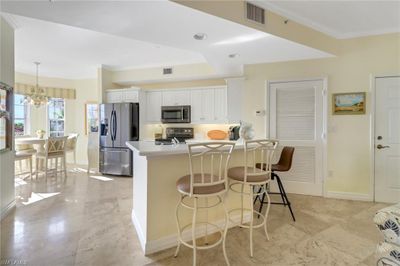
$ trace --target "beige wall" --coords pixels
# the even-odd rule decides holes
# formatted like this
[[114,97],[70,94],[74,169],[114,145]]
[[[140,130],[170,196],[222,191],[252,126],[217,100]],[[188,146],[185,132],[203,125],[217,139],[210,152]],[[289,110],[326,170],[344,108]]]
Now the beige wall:
[[[389,34],[379,36],[351,39],[341,41],[341,55],[335,58],[297,61],[267,64],[247,65],[244,69],[246,79],[245,84],[245,107],[244,119],[253,123],[257,136],[264,136],[267,129],[264,118],[254,116],[254,110],[266,108],[265,82],[269,80],[292,79],[319,77],[328,77],[329,106],[328,127],[332,130],[328,131],[328,169],[333,172],[326,182],[326,187],[328,191],[348,192],[366,194],[371,193],[370,178],[371,165],[370,160],[371,151],[370,142],[370,136],[371,96],[369,92],[371,75],[386,74],[400,74],[400,34]],[[357,92],[362,91],[367,92],[367,115],[333,116],[331,110],[331,94],[339,92]]]
[[[14,172],[14,151],[4,151],[0,153],[0,196],[1,218],[3,218],[6,213],[11,207],[15,206]],[[0,81],[12,86],[14,85],[14,29],[0,16],[0,32],[1,36],[0,41]]]
[[[77,164],[87,164],[87,135],[85,135],[85,103],[90,102],[98,102],[98,98],[97,79],[91,79],[77,80],[56,78],[40,77],[38,83],[42,86],[63,87],[76,89],[76,99],[67,99],[65,102],[65,116],[66,118],[65,133],[77,133],[79,134],[77,146]],[[38,108],[32,106],[30,109],[30,134],[34,135],[37,129],[43,129],[47,132],[48,131],[46,107],[43,106]],[[30,84],[35,84],[35,76],[20,73],[16,73],[16,82]],[[67,161],[72,162],[72,157],[69,156]]]
[[145,83],[159,83],[172,82],[178,80],[193,80],[203,77],[215,75],[215,70],[208,64],[205,63],[201,64],[195,64],[179,65],[173,66],[173,73],[169,75],[163,75],[163,67],[148,68],[136,69],[132,69],[120,71],[114,71],[112,74],[112,82],[121,84],[122,85],[128,84],[132,85],[136,85],[140,87]]
[[145,84],[138,86],[143,89],[161,89],[182,88],[200,87],[215,86],[222,86],[226,85],[226,81],[223,79],[208,79],[204,80],[192,80],[190,81],[172,82],[157,83]]

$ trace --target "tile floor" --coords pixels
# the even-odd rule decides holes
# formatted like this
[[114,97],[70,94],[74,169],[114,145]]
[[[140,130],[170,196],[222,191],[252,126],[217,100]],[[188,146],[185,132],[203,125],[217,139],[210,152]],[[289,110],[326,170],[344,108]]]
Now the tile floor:
[[[173,258],[174,248],[145,257],[142,253],[136,233],[130,218],[132,203],[132,178],[104,177],[97,174],[87,175],[83,168],[73,168],[65,182],[60,179],[50,178],[47,183],[41,178],[37,181],[24,180],[16,183],[17,208],[1,222],[1,265],[10,263],[41,266],[76,265],[191,265],[192,255],[190,248],[182,247],[178,258]],[[232,265],[375,265],[374,252],[376,244],[381,238],[372,221],[375,211],[386,206],[385,204],[329,199],[309,196],[289,195],[298,222],[292,222],[289,211],[282,206],[272,205],[268,225],[271,241],[266,241],[262,229],[256,230],[254,236],[255,250],[253,259],[248,256],[248,230],[235,228],[229,230],[227,238],[227,252]],[[221,247],[211,250],[198,252],[198,265],[225,265]]]

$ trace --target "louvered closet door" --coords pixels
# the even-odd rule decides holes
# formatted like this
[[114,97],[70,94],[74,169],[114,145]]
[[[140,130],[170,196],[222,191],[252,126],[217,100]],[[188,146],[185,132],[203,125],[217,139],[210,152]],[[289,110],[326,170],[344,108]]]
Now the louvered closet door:
[[275,155],[276,162],[280,155],[283,146],[293,146],[295,149],[292,167],[290,171],[285,173],[279,173],[287,192],[311,195],[322,195],[323,191],[322,179],[323,159],[323,135],[323,80],[317,80],[313,81],[300,81],[292,82],[270,83],[270,137],[280,141],[280,145],[278,150]]

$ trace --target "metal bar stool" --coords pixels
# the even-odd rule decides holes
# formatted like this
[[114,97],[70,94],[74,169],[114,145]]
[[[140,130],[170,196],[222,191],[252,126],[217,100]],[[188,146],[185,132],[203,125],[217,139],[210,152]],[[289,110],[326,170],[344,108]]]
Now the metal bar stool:
[[[271,202],[271,204],[276,204],[281,205],[288,206],[292,217],[293,221],[296,221],[294,214],[291,207],[291,204],[288,198],[282,182],[280,176],[274,172],[286,172],[290,170],[292,165],[292,161],[295,148],[293,147],[285,146],[282,150],[278,164],[273,164],[271,168],[272,174],[271,179],[277,181],[279,192],[269,192],[269,194],[278,194],[281,196],[282,202]],[[265,194],[261,195],[257,195],[254,201],[254,205],[258,198],[260,202],[260,206],[259,211],[261,213],[263,206],[266,202],[265,201]],[[256,164],[256,168],[261,168],[261,164]],[[259,194],[261,191],[261,187],[258,192]]]
[[[212,248],[222,243],[223,252],[226,263],[230,265],[226,252],[225,243],[229,220],[227,211],[224,202],[226,193],[228,189],[228,185],[227,170],[232,151],[235,145],[235,142],[206,142],[208,143],[188,144],[190,174],[179,178],[176,184],[178,192],[182,195],[176,207],[176,220],[178,231],[178,245],[175,254],[175,258],[178,255],[181,244],[193,249],[193,265],[196,265],[196,251]],[[206,211],[206,217],[208,217],[208,209],[218,206],[221,203],[225,212],[225,225],[223,229],[216,225],[208,222],[198,223],[196,221],[198,210],[202,209]],[[201,224],[205,226],[205,235],[207,243],[208,225],[219,231],[220,237],[214,244],[199,246],[196,242],[196,226]],[[181,228],[178,212],[181,205],[182,206],[193,211],[192,223]],[[192,245],[182,239],[182,234],[184,230],[191,227],[192,237]],[[217,201],[211,205],[208,204],[208,199],[216,196]],[[202,198],[206,199],[204,206],[200,206],[198,201]],[[193,199],[193,205],[189,204],[186,199]]]
[[[271,179],[271,163],[274,153],[279,141],[263,139],[261,140],[244,141],[244,166],[231,168],[228,171],[228,176],[231,180],[230,190],[241,194],[241,199],[242,205],[240,209],[236,209],[230,210],[229,214],[232,212],[240,210],[241,216],[239,226],[243,228],[250,228],[250,256],[253,257],[253,228],[263,227],[268,241],[269,239],[266,223],[270,207],[269,201],[269,196],[267,192],[267,186]],[[265,216],[251,208],[246,210],[243,206],[243,199],[244,195],[249,195],[250,206],[253,206],[253,201],[254,195],[260,195],[264,192],[268,199],[268,204]],[[243,214],[245,210],[250,211],[250,220],[249,224],[245,224],[243,220]],[[263,217],[263,220],[260,224],[254,225],[254,221],[253,212]],[[266,166],[263,170],[255,167],[257,162]],[[258,193],[254,193],[254,187],[259,185],[262,189]],[[249,192],[244,191],[244,186],[249,186]],[[235,188],[238,184],[240,187],[240,191]]]

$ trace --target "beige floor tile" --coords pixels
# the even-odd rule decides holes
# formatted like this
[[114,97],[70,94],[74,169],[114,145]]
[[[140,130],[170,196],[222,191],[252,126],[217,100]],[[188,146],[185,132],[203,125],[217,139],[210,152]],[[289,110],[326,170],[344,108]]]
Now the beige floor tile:
[[[122,265],[192,265],[192,250],[186,247],[182,247],[178,257],[173,257],[175,247],[147,256],[143,255],[131,218],[132,198],[132,179],[107,176],[107,182],[97,179],[98,174],[88,175],[78,167],[70,169],[67,179],[50,177],[46,183],[42,177],[37,181],[26,180],[26,184],[19,185],[16,190],[17,200],[17,208],[1,221],[1,257],[3,262],[7,259],[25,260],[27,265],[50,266],[67,265],[92,265],[97,266]],[[269,242],[262,229],[255,229],[254,234],[254,258],[249,258],[249,233],[247,229],[233,228],[228,231],[226,249],[232,265],[373,265],[375,261],[374,252],[376,243],[382,238],[372,222],[373,213],[388,205],[289,194],[297,221],[293,222],[287,207],[272,204],[268,220]],[[225,265],[221,246],[210,250],[198,251],[198,265]],[[279,201],[279,197],[274,196],[274,201]]]

